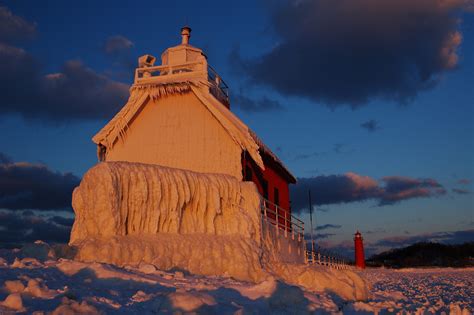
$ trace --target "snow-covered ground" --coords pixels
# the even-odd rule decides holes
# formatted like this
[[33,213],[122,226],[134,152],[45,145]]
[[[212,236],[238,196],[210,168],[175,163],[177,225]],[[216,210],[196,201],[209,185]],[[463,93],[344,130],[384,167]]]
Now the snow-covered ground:
[[437,269],[396,271],[381,269],[370,269],[360,272],[372,286],[372,295],[368,302],[347,302],[331,293],[323,292],[308,292],[299,287],[288,285],[271,277],[258,284],[254,284],[221,277],[208,277],[191,275],[181,271],[161,271],[148,264],[143,264],[137,268],[120,268],[104,264],[92,263],[88,264],[64,259],[57,260],[34,248],[30,251],[0,251],[0,314],[37,312],[59,314],[127,314],[184,313],[190,312],[219,314],[320,313],[396,313],[403,310],[413,312],[467,314],[473,309],[473,289],[474,269]]
[[402,310],[416,314],[462,314],[471,314],[474,309],[474,268],[459,269],[447,268],[407,269],[395,270],[379,268],[375,269],[369,268],[359,273],[371,284],[371,299],[367,302],[357,302],[347,306],[344,313],[349,310],[362,311],[366,310],[370,313],[397,313]]

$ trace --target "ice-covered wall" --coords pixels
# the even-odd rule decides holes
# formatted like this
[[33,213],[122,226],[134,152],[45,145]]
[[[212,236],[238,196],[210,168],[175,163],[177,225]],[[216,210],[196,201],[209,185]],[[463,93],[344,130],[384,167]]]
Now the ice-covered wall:
[[71,235],[70,243],[74,244],[88,238],[161,233],[186,234],[199,233],[215,235],[239,235],[260,242],[260,220],[259,197],[252,183],[238,181],[232,176],[217,174],[205,174],[148,164],[121,162],[103,162],[90,169],[85,175],[80,185],[73,191],[73,206],[76,216]]
[[271,275],[314,290],[325,288],[345,298],[354,299],[364,296],[364,289],[359,287],[362,281],[356,282],[357,275],[345,271],[337,277],[313,267],[304,265],[301,244],[288,233],[287,235],[261,220],[260,197],[253,182],[242,182],[229,175],[215,174],[205,174],[154,165],[125,162],[103,162],[89,170],[73,194],[73,206],[76,216],[71,235],[70,243],[77,251],[75,258],[82,261],[112,263],[120,266],[150,263],[161,269],[179,268],[197,274],[230,276],[240,280],[259,282]]

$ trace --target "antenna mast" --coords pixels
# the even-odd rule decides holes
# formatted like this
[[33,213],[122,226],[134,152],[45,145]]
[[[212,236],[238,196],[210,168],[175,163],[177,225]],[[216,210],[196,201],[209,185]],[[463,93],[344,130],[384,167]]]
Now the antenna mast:
[[311,251],[314,252],[314,248],[313,231],[313,224],[312,219],[313,207],[311,197],[311,192],[312,191],[308,190],[309,203],[310,221],[310,226],[311,244]]

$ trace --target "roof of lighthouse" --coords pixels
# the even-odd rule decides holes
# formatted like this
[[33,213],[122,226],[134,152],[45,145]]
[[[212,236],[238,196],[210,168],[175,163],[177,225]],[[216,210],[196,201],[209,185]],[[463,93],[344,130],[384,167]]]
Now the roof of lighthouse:
[[[182,31],[183,40],[181,45],[169,48],[162,54],[162,66],[154,66],[155,57],[148,55],[143,56],[139,58],[139,66],[135,73],[135,81],[130,90],[130,96],[125,106],[92,138],[93,142],[108,149],[112,148],[117,141],[124,139],[130,127],[131,121],[140,113],[142,108],[151,100],[155,100],[168,95],[177,94],[194,93],[201,102],[224,128],[235,143],[243,150],[248,152],[252,158],[261,169],[265,168],[261,153],[267,158],[269,157],[286,176],[290,182],[296,182],[295,178],[271,150],[235,115],[228,109],[228,96],[221,86],[222,82],[216,73],[208,66],[206,58],[199,49],[189,45],[190,29],[185,27]],[[211,71],[213,76],[209,76]]]

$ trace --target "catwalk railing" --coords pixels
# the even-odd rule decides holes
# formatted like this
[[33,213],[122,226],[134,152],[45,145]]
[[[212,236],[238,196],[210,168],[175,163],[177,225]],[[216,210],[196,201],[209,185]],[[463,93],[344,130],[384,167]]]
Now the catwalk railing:
[[349,269],[353,268],[348,259],[324,249],[319,248],[314,250],[311,249],[311,241],[306,241],[304,238],[304,222],[290,213],[289,211],[262,197],[261,198],[261,209],[262,219],[274,226],[278,236],[281,232],[286,237],[291,236],[293,240],[296,240],[305,242],[305,261],[307,264],[324,266],[336,269]]
[[286,236],[291,235],[292,239],[298,239],[298,241],[304,241],[304,222],[293,215],[289,211],[262,197],[261,208],[262,219],[266,220],[268,222],[273,225],[278,233],[282,233]]
[[320,248],[312,250],[311,247],[311,240],[307,244],[307,248],[309,243],[310,249],[306,250],[306,263],[313,265],[313,264],[338,269],[352,269],[353,267],[351,263],[345,258],[339,255],[326,250]]

